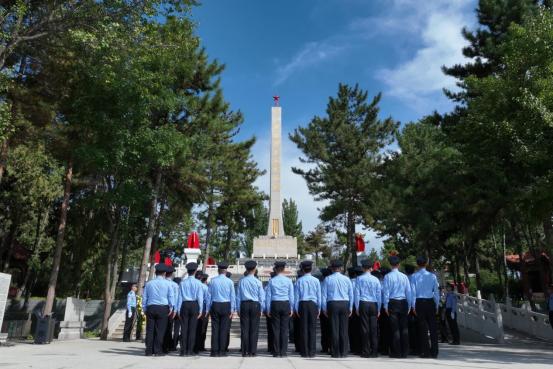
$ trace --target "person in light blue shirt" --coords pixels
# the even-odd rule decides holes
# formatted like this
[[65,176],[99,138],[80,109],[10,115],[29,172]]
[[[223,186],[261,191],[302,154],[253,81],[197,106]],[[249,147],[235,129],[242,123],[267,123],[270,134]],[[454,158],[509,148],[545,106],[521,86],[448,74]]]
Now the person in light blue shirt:
[[236,299],[234,285],[233,281],[225,275],[229,265],[226,261],[218,264],[218,276],[211,279],[209,286],[209,290],[207,306],[212,322],[211,355],[213,357],[227,356],[226,349],[228,342],[232,315],[236,311],[235,307]]
[[196,344],[194,349],[194,353],[197,354],[201,351],[205,351],[205,341],[206,339],[209,320],[208,316],[207,303],[209,296],[209,290],[207,282],[209,275],[200,271],[196,271],[195,278],[199,280],[202,286],[204,298],[202,303],[203,309],[202,307],[203,313],[198,322],[197,327]]
[[330,276],[326,277],[322,285],[322,310],[328,317],[330,322],[331,338],[331,356],[335,358],[346,357],[349,350],[348,327],[348,318],[351,316],[354,302],[352,283],[348,277],[344,276],[341,272],[343,263],[339,260],[333,260],[330,266],[332,273]]
[[142,305],[147,317],[146,332],[146,356],[156,355],[157,356],[163,356],[164,354],[162,346],[169,316],[172,315],[173,308],[176,304],[172,286],[169,283],[165,278],[166,273],[170,270],[163,264],[158,264],[155,268],[156,278],[148,282],[144,288]]
[[296,335],[299,341],[298,347],[301,357],[314,357],[316,352],[316,327],[322,304],[321,288],[321,284],[319,280],[311,275],[313,264],[309,259],[299,264],[304,275],[296,281],[294,301],[295,301],[295,311],[299,318],[299,334]]
[[130,338],[136,317],[137,298],[136,300],[137,284],[132,284],[131,289],[127,295],[127,305],[126,303],[127,311],[125,323],[123,338],[123,342],[130,342]]
[[360,349],[362,357],[378,357],[378,318],[380,314],[382,290],[380,280],[371,274],[374,261],[366,259],[362,261],[362,266],[364,273],[356,278],[356,282],[354,288],[354,302],[356,311],[360,321],[361,334]]
[[194,276],[198,267],[197,263],[191,262],[186,265],[188,277],[180,282],[179,295],[177,306],[180,313],[181,331],[181,339],[180,356],[190,356],[193,354],[197,354],[194,350],[196,341],[198,320],[202,317],[204,297],[204,290],[201,281],[195,278]]
[[276,275],[269,282],[267,286],[266,295],[267,313],[271,319],[273,338],[273,357],[286,357],[289,337],[289,321],[293,313],[294,305],[294,287],[291,279],[284,275],[286,263],[282,261],[276,261],[274,268]]
[[457,296],[454,291],[453,285],[448,283],[447,287],[446,302],[446,318],[454,341],[450,344],[456,345],[460,345],[460,336],[458,327],[457,322]]
[[412,309],[415,313],[417,322],[419,356],[425,358],[429,357],[436,358],[438,355],[438,336],[436,320],[436,314],[438,310],[440,301],[439,286],[437,278],[435,274],[429,272],[426,268],[428,260],[424,255],[417,258],[418,271],[414,273],[411,282],[413,301]]
[[244,263],[246,270],[246,275],[238,282],[238,290],[236,298],[236,305],[238,313],[240,317],[241,337],[241,351],[243,357],[249,356],[254,358],[257,354],[257,348],[260,317],[264,306],[265,292],[261,281],[255,277],[257,264],[254,260],[249,260]]
[[393,255],[388,258],[392,269],[384,278],[383,285],[383,306],[390,319],[390,325],[392,336],[392,344],[391,357],[400,358],[406,358],[408,354],[409,350],[408,317],[409,310],[412,305],[412,293],[408,277],[399,271],[400,260],[398,256]]

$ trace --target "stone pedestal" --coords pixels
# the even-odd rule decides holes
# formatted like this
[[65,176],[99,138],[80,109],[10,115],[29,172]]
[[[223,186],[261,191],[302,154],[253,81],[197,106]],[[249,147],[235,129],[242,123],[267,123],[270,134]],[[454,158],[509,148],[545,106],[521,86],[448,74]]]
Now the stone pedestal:
[[185,248],[184,251],[184,253],[186,257],[186,263],[194,262],[197,263],[198,261],[198,259],[201,253],[201,250],[198,248]]
[[[2,327],[5,310],[7,302],[9,287],[10,287],[11,275],[9,274],[0,273],[0,327]],[[0,344],[6,343],[7,338],[7,334],[0,333]]]
[[60,322],[60,332],[58,338],[60,340],[69,340],[82,338],[85,324],[84,320],[85,306],[85,301],[70,297],[66,301],[64,321]]
[[253,247],[253,257],[258,258],[298,258],[297,241],[295,237],[287,236],[279,237],[262,236],[254,238]]

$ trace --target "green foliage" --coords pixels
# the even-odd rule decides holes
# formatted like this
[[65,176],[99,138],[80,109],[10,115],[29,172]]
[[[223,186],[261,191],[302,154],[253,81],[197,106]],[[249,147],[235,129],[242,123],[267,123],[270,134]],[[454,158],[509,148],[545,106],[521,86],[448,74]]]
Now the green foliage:
[[373,214],[372,198],[369,194],[374,190],[377,169],[385,155],[385,150],[392,141],[398,124],[390,118],[382,120],[378,119],[380,94],[367,103],[368,93],[357,86],[351,87],[340,83],[337,96],[329,99],[325,117],[314,117],[307,126],[298,128],[290,135],[290,139],[301,149],[305,157],[300,160],[310,165],[309,169],[293,168],[294,173],[302,175],[306,181],[309,190],[316,200],[327,200],[328,204],[323,208],[320,216],[323,221],[339,222],[345,226],[348,238],[347,249],[351,254],[353,263],[356,263],[354,237],[355,225],[364,219],[367,224],[372,224]]
[[297,241],[298,248],[298,252],[301,256],[305,254],[304,249],[304,236],[302,228],[302,223],[299,219],[297,205],[293,199],[284,199],[282,206],[282,212],[284,233],[288,236],[296,237]]

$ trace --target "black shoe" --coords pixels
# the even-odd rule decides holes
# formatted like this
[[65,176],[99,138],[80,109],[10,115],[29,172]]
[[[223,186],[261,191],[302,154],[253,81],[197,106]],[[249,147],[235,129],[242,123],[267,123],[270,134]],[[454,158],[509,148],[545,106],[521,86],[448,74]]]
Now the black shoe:
[[250,356],[248,354],[244,353],[242,353],[242,357],[245,357]]
[[145,353],[145,356],[150,357],[148,356],[153,356],[153,354],[151,353]]
[[308,357],[311,358],[315,358],[316,355],[314,354],[309,354]]
[[279,357],[279,355],[275,353],[271,355],[274,357],[277,358]]
[[370,355],[370,358],[378,358],[379,354],[378,353],[374,353]]
[[258,355],[255,353],[250,353],[250,357],[255,357]]
[[213,352],[211,354],[210,352],[210,357],[218,357],[218,354]]

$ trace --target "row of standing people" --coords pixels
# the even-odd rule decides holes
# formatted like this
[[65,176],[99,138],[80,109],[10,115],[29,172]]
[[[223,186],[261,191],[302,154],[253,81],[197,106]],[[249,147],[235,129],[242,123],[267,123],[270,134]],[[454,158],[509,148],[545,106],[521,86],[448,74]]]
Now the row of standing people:
[[[406,357],[409,350],[409,315],[415,317],[420,340],[420,356],[436,358],[438,351],[435,315],[440,304],[436,276],[426,270],[426,259],[418,258],[419,271],[409,278],[399,271],[399,258],[395,255],[389,259],[393,269],[380,280],[377,271],[372,272],[372,263],[364,260],[361,273],[353,280],[343,275],[341,261],[333,261],[328,269],[323,269],[324,278],[318,279],[311,275],[312,265],[310,261],[301,262],[301,275],[295,285],[284,274],[285,262],[276,262],[272,278],[264,289],[256,274],[256,261],[245,262],[246,274],[240,281],[236,293],[232,280],[226,275],[227,263],[218,264],[219,275],[206,285],[207,276],[201,274],[199,279],[193,277],[198,266],[194,263],[187,264],[188,277],[178,285],[164,277],[173,271],[162,265],[156,266],[156,278],[146,285],[143,300],[143,308],[147,316],[146,355],[164,355],[170,348],[175,349],[176,340],[167,339],[164,331],[172,332],[176,338],[180,327],[180,355],[197,355],[205,341],[208,313],[212,320],[211,356],[226,356],[228,345],[231,319],[235,312],[240,316],[241,334],[241,351],[243,356],[256,356],[260,317],[265,313],[267,320],[269,348],[274,357],[287,356],[290,320],[293,315],[298,334],[295,335],[296,347],[303,357],[315,357],[317,319],[321,320],[321,342],[323,349],[335,357],[345,357],[351,351],[365,357],[377,357],[379,349],[393,357]],[[455,295],[450,293],[446,301],[454,343],[458,343],[458,332],[456,328]],[[169,323],[178,316],[172,330]],[[350,324],[354,329],[348,333]]]

